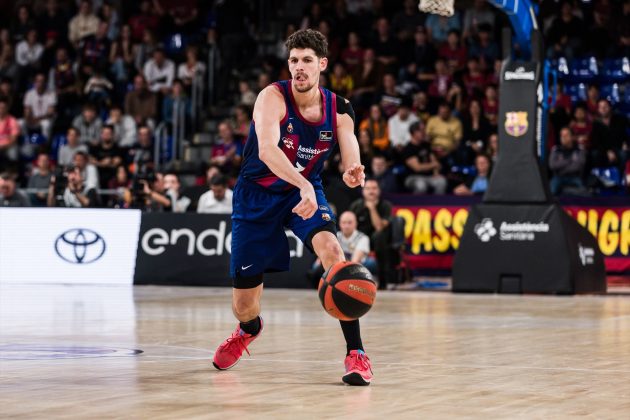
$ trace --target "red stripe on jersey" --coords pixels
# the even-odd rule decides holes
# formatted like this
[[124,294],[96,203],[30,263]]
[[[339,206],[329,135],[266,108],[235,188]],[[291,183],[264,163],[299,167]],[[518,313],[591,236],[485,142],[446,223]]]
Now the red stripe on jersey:
[[254,181],[260,185],[266,187],[268,187],[275,182],[279,180],[279,177],[272,173],[268,174],[255,180]]

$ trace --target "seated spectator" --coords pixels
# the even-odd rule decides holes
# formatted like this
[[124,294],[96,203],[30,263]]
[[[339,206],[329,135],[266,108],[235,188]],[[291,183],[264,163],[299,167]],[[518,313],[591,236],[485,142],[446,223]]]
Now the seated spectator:
[[50,0],[46,2],[45,9],[39,17],[37,24],[38,31],[45,35],[47,40],[46,44],[46,48],[48,48],[59,41],[68,39],[68,27],[69,19],[65,11],[60,8],[56,0]]
[[498,156],[498,133],[494,133],[489,136],[488,143],[488,145],[486,151],[487,156],[492,160],[490,161],[494,164]]
[[205,171],[205,172],[204,176],[200,176],[196,179],[195,184],[195,186],[204,186],[208,187],[210,179],[215,175],[221,173],[220,168],[216,165],[209,165]]
[[76,98],[76,78],[74,74],[72,61],[69,60],[66,48],[61,47],[56,50],[56,62],[49,72],[48,81],[49,79],[48,89],[55,92],[57,96],[57,105],[58,113],[65,116],[66,112],[75,108]]
[[237,105],[235,109],[235,127],[234,134],[242,138],[242,140],[246,140],[249,134],[251,128],[252,122],[252,117],[251,112],[249,107],[242,105]]
[[333,66],[333,72],[330,78],[330,84],[331,90],[340,96],[345,97],[352,91],[354,87],[354,83],[352,77],[347,73],[342,63],[338,62]]
[[192,114],[192,110],[191,99],[184,93],[184,86],[181,80],[177,79],[172,83],[172,90],[170,94],[164,98],[162,110],[162,114],[163,120],[169,124],[173,124],[176,111],[178,124],[182,124],[179,118],[183,113],[184,117],[184,125],[186,125],[186,121],[190,121]]
[[232,214],[232,191],[227,186],[228,178],[221,174],[215,174],[210,180],[210,191],[205,193],[200,197],[197,209],[197,213],[228,214]]
[[186,49],[186,61],[179,65],[177,75],[178,78],[182,80],[187,89],[188,93],[195,77],[198,77],[203,87],[205,80],[206,65],[202,62],[198,61],[197,57],[198,53],[198,48],[195,46],[188,46]]
[[111,104],[110,93],[114,86],[104,75],[103,70],[99,67],[94,67],[92,75],[88,80],[84,88],[84,93],[87,97],[87,100],[93,103],[98,104],[100,108],[106,108]]
[[491,31],[495,22],[495,15],[487,6],[487,0],[475,0],[473,9],[472,7],[465,10],[463,22],[463,38],[466,39],[476,36],[480,29],[481,25],[485,24],[489,26]]
[[414,44],[411,46],[407,56],[411,58],[416,65],[416,77],[420,74],[430,74],[433,70],[437,56],[437,51],[433,44],[428,39],[425,27],[420,26],[415,29],[414,36]]
[[460,20],[458,10],[450,17],[441,16],[436,14],[429,14],[425,23],[427,29],[427,33],[430,41],[439,44],[446,42],[448,34],[451,30],[461,30]]
[[99,144],[90,147],[89,156],[89,163],[95,165],[98,169],[101,188],[106,189],[110,180],[115,177],[115,168],[119,166],[123,161],[124,151],[114,142],[114,126],[106,125],[102,127],[101,136],[101,140]]
[[142,73],[145,65],[152,57],[155,50],[162,48],[162,44],[157,41],[157,37],[154,31],[150,29],[145,29],[142,38],[142,42],[134,47],[135,52],[134,65],[136,69],[139,73]]
[[575,138],[577,145],[589,152],[591,148],[591,136],[593,125],[588,119],[588,109],[586,103],[579,103],[574,110],[573,118],[570,123],[569,126]]
[[117,105],[113,105],[109,111],[109,116],[105,124],[114,127],[114,140],[119,147],[128,148],[132,146],[136,143],[136,134],[137,130],[135,121],[131,116],[122,114],[122,108]]
[[574,57],[575,51],[580,45],[580,40],[583,30],[583,25],[581,20],[573,14],[572,6],[569,1],[564,1],[561,6],[560,14],[553,22],[547,33],[547,38],[549,45],[547,52],[547,58],[552,59],[560,56],[565,57],[570,61]]
[[38,34],[36,29],[30,29],[27,34],[26,39],[17,44],[15,52],[15,59],[18,65],[21,66],[21,71],[24,72],[23,77],[31,77],[41,68],[41,59],[44,49],[43,45],[38,42]]
[[146,126],[139,126],[137,134],[137,143],[132,146],[128,153],[128,160],[133,162],[134,173],[146,173],[148,169],[153,168],[154,162],[154,148],[152,144],[151,133],[150,129]]
[[239,104],[247,106],[251,108],[255,103],[257,97],[256,93],[252,89],[250,83],[246,80],[241,80],[239,83],[239,87],[240,97]]
[[455,164],[455,157],[453,154],[459,145],[463,134],[463,130],[461,121],[452,115],[451,105],[447,102],[442,102],[438,108],[438,115],[432,117],[427,121],[426,132],[431,144],[431,148],[444,167],[448,169]]
[[498,113],[499,109],[498,100],[498,93],[496,85],[488,85],[485,89],[485,97],[482,102],[484,113],[487,119],[491,126],[496,127],[498,123]]
[[218,143],[213,146],[210,162],[211,164],[219,166],[222,173],[231,176],[237,176],[241,165],[243,149],[243,143],[234,140],[233,129],[229,122],[222,122],[218,127],[220,139]]
[[13,84],[13,89],[16,91],[20,89],[21,74],[20,67],[15,61],[13,45],[5,42],[2,46],[0,58],[0,77],[10,79]]
[[99,174],[98,170],[96,166],[88,162],[88,153],[81,151],[77,151],[74,156],[73,166],[78,168],[81,173],[82,181],[86,188],[92,188],[96,191],[98,189],[100,184],[99,179]]
[[140,13],[132,16],[129,20],[129,24],[132,30],[133,38],[137,41],[141,40],[146,29],[157,29],[161,17],[153,11],[153,5],[151,0],[142,0],[139,5]]
[[129,115],[133,118],[138,126],[143,125],[147,125],[153,130],[155,127],[155,118],[157,114],[157,95],[146,88],[144,76],[138,74],[134,79],[134,90],[126,95],[125,100],[125,114]]
[[114,40],[110,49],[109,61],[110,65],[109,70],[116,82],[126,82],[131,77],[135,56],[135,46],[133,42],[132,34],[130,26],[126,24],[121,27],[120,35]]
[[375,180],[378,184],[381,191],[385,193],[393,193],[398,192],[398,188],[396,176],[392,174],[387,165],[387,161],[384,155],[378,152],[377,152],[372,159],[371,171],[372,171],[371,179]]
[[403,95],[400,94],[396,88],[396,80],[393,74],[389,73],[383,76],[383,88],[375,92],[373,102],[378,104],[387,118],[391,118],[397,112],[402,100]]
[[14,117],[8,113],[8,104],[6,99],[0,97],[0,171],[6,170],[6,166],[11,162],[17,163],[19,159],[18,136],[20,132],[19,124],[15,117]]
[[598,117],[598,105],[600,94],[600,89],[598,83],[593,83],[588,86],[587,93],[587,97],[586,104],[588,109],[589,115],[589,121],[594,122]]
[[499,74],[500,72],[500,65],[497,74],[496,64],[500,57],[500,52],[499,47],[496,42],[492,41],[492,27],[487,24],[480,24],[478,27],[478,35],[477,39],[472,41],[468,51],[469,56],[478,58],[479,60],[481,69],[485,71],[494,65],[496,76],[492,83],[497,84],[500,82]]
[[67,132],[66,136],[67,140],[67,144],[59,148],[57,160],[57,165],[64,166],[71,165],[74,161],[74,157],[77,152],[82,152],[86,154],[89,152],[88,145],[87,143],[80,143],[80,131],[74,127],[70,127]]
[[460,163],[467,165],[471,165],[474,161],[474,156],[478,154],[482,153],[486,150],[489,136],[492,131],[490,125],[484,115],[481,103],[478,100],[474,99],[470,101],[468,109],[468,117],[464,121],[462,142],[460,146],[467,149],[461,152],[470,157],[464,157],[464,162]]
[[84,144],[93,145],[98,144],[102,128],[102,123],[101,119],[97,117],[97,109],[95,105],[87,102],[82,109],[82,113],[74,118],[71,126],[78,130],[80,134],[80,143]]
[[575,143],[570,127],[563,127],[560,131],[560,144],[553,147],[549,156],[549,167],[553,173],[553,177],[550,181],[550,188],[553,195],[560,195],[563,191],[565,187],[571,186],[581,188],[583,187],[582,178],[586,161],[586,152]]
[[[348,35],[348,46],[342,50],[341,57],[341,61],[345,67],[346,71],[351,74],[363,61],[364,50],[360,45],[360,38],[356,32],[350,32]],[[287,50],[286,49],[283,42],[283,49]]]
[[369,130],[359,130],[358,140],[360,155],[360,160],[361,164],[365,166],[365,172],[367,175],[371,175],[371,161],[374,155],[374,149],[371,136]]
[[400,43],[396,37],[394,37],[390,30],[390,26],[387,18],[381,17],[376,22],[376,33],[371,42],[371,46],[374,50],[376,58],[378,61],[389,67],[395,66],[398,60],[399,50]]
[[492,85],[498,86],[500,84],[501,76],[502,64],[502,60],[498,59],[497,58],[494,62],[492,71],[487,75],[486,80],[485,86]]
[[77,47],[81,39],[94,34],[97,32],[100,21],[98,17],[92,12],[92,6],[90,0],[81,0],[79,8],[79,13],[69,21],[68,36],[69,40]]
[[415,114],[411,113],[411,108],[412,102],[408,97],[404,97],[396,114],[388,120],[388,128],[390,141],[392,146],[396,151],[398,153],[402,152],[404,146],[408,144],[411,137],[409,130],[411,125],[419,121],[419,119]]
[[386,290],[387,286],[389,271],[389,247],[391,232],[389,228],[389,219],[391,215],[392,205],[389,201],[381,199],[381,192],[378,183],[372,179],[366,179],[362,193],[363,197],[353,202],[350,207],[350,211],[356,215],[358,223],[357,229],[361,232],[370,237],[371,250],[375,252],[378,267],[379,287],[380,290]]
[[175,77],[175,65],[173,61],[165,57],[165,51],[161,48],[157,48],[153,53],[153,58],[146,62],[143,68],[143,73],[149,86],[149,89],[153,92],[159,92],[165,96],[169,94]]
[[0,207],[31,207],[30,201],[27,195],[21,192],[16,190],[16,185],[14,176],[8,172],[4,172],[0,174]]
[[448,70],[445,59],[439,57],[434,64],[435,74],[419,74],[419,79],[431,81],[428,89],[428,93],[431,98],[440,99],[445,99],[453,82],[453,77]]
[[97,67],[104,67],[109,62],[111,46],[111,40],[108,38],[109,24],[104,21],[99,23],[96,33],[87,36],[81,39],[77,59],[82,64],[88,64]]
[[429,97],[427,93],[421,91],[414,95],[413,100],[413,104],[412,111],[425,125],[432,114],[430,107],[430,102]]
[[369,48],[364,51],[363,62],[356,68],[352,76],[354,84],[354,90],[348,95],[348,99],[352,99],[353,106],[357,111],[357,115],[360,115],[359,110],[368,108],[371,104],[373,94],[381,88],[383,78],[386,68],[384,64],[377,60],[373,49]]
[[99,200],[96,188],[86,185],[83,181],[82,173],[78,167],[73,167],[69,169],[67,174],[68,182],[67,186],[63,192],[61,200],[58,200],[54,190],[55,177],[53,175],[49,189],[47,203],[49,207],[89,208],[98,207]]
[[477,173],[475,176],[469,176],[466,182],[461,184],[454,188],[453,193],[456,195],[464,196],[469,195],[482,194],[486,191],[490,174],[491,172],[492,164],[490,158],[484,154],[480,154],[475,159],[475,166]]
[[423,26],[426,18],[426,14],[419,11],[417,2],[414,0],[403,0],[403,9],[395,13],[392,19],[392,27],[393,31],[401,42],[403,42],[412,39],[415,30],[419,27]]
[[[51,182],[52,174],[50,170],[50,161],[48,155],[45,153],[40,153],[37,157],[36,162],[36,166],[28,182],[28,188],[44,189],[48,189]],[[34,207],[45,207],[47,204],[47,192],[37,192],[29,195],[30,201]]]
[[362,121],[359,127],[359,131],[365,130],[369,131],[371,137],[373,142],[373,146],[377,148],[382,152],[388,148],[389,144],[389,129],[387,120],[383,115],[383,113],[379,105],[375,104],[370,107],[368,118]]
[[22,107],[17,96],[13,89],[13,84],[11,80],[7,78],[3,78],[5,79],[0,79],[0,98],[6,100],[8,108],[8,113],[14,116],[20,115],[22,111]]
[[172,203],[172,213],[183,213],[187,211],[187,209],[191,202],[190,198],[184,196],[180,196],[180,191],[181,185],[176,174],[171,173],[164,175],[164,187],[167,192]]
[[105,0],[102,4],[98,14],[99,19],[103,22],[107,22],[109,26],[107,37],[111,40],[109,41],[114,41],[118,36],[120,29],[120,19],[116,10],[112,4],[109,0]]
[[54,91],[46,91],[46,76],[39,72],[35,77],[35,87],[26,92],[23,103],[24,107],[24,114],[23,119],[19,120],[20,127],[23,134],[28,135],[30,130],[39,129],[46,138],[50,140],[51,128],[51,119],[55,114],[55,107],[57,103],[57,98]]
[[458,30],[453,29],[448,32],[447,40],[445,44],[439,49],[438,54],[446,60],[447,69],[452,76],[454,73],[464,70],[466,66],[467,55],[468,55],[466,47],[461,44],[460,33]]
[[468,58],[467,64],[468,72],[462,77],[465,88],[469,96],[473,96],[477,97],[481,95],[485,88],[486,77],[484,73],[481,72],[481,70],[478,57],[473,57]]
[[611,103],[606,99],[601,99],[598,103],[598,119],[594,122],[592,133],[593,159],[595,166],[616,166],[622,174],[625,167],[625,163],[628,158],[628,151],[630,147],[630,124],[628,120],[625,116],[613,113]]
[[592,15],[594,19],[594,23],[586,32],[583,36],[583,40],[580,51],[584,53],[589,53],[595,56],[598,61],[602,61],[605,57],[608,51],[614,43],[611,35],[610,15],[602,10],[597,10],[598,6],[606,4],[610,5],[610,2],[599,1],[595,5],[595,9]]
[[415,194],[424,194],[431,189],[437,195],[442,195],[446,193],[447,182],[445,177],[439,173],[442,167],[438,160],[432,151],[430,143],[424,132],[424,125],[420,122],[415,122],[410,128],[411,138],[409,144],[406,145],[402,152],[402,158],[405,168],[405,176],[404,186]]
[[24,5],[20,5],[17,10],[15,18],[11,24],[9,31],[12,37],[12,41],[17,43],[23,40],[27,37],[28,31],[36,28],[36,22],[33,17],[31,10],[28,6]]
[[557,83],[556,101],[554,107],[551,106],[553,99],[553,94],[554,86],[549,87],[548,97],[549,113],[548,117],[552,127],[557,128],[554,132],[556,139],[558,136],[559,128],[569,124],[572,111],[572,103],[571,98],[563,93],[564,87],[564,83],[559,79]]

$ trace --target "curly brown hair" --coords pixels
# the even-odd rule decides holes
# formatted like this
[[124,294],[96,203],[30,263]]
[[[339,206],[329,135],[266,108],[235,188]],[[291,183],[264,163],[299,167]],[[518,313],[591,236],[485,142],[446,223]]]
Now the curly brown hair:
[[328,43],[324,35],[318,31],[308,29],[304,30],[299,30],[289,36],[285,43],[288,54],[293,49],[305,49],[309,48],[313,50],[318,58],[323,58],[327,56]]

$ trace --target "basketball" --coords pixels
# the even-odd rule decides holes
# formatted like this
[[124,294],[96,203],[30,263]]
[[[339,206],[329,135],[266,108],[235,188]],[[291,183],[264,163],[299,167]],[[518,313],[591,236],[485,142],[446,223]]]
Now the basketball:
[[325,271],[320,281],[318,290],[320,302],[329,315],[340,320],[349,321],[360,318],[370,310],[375,300],[377,288],[372,276],[367,268],[359,263],[344,261],[335,264]]

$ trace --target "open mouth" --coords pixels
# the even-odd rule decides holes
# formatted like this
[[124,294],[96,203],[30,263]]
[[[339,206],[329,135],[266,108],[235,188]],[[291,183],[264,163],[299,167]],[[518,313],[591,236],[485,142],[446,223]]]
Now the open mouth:
[[299,75],[296,77],[296,81],[300,81],[300,82],[308,80],[306,79],[308,78],[304,75]]

